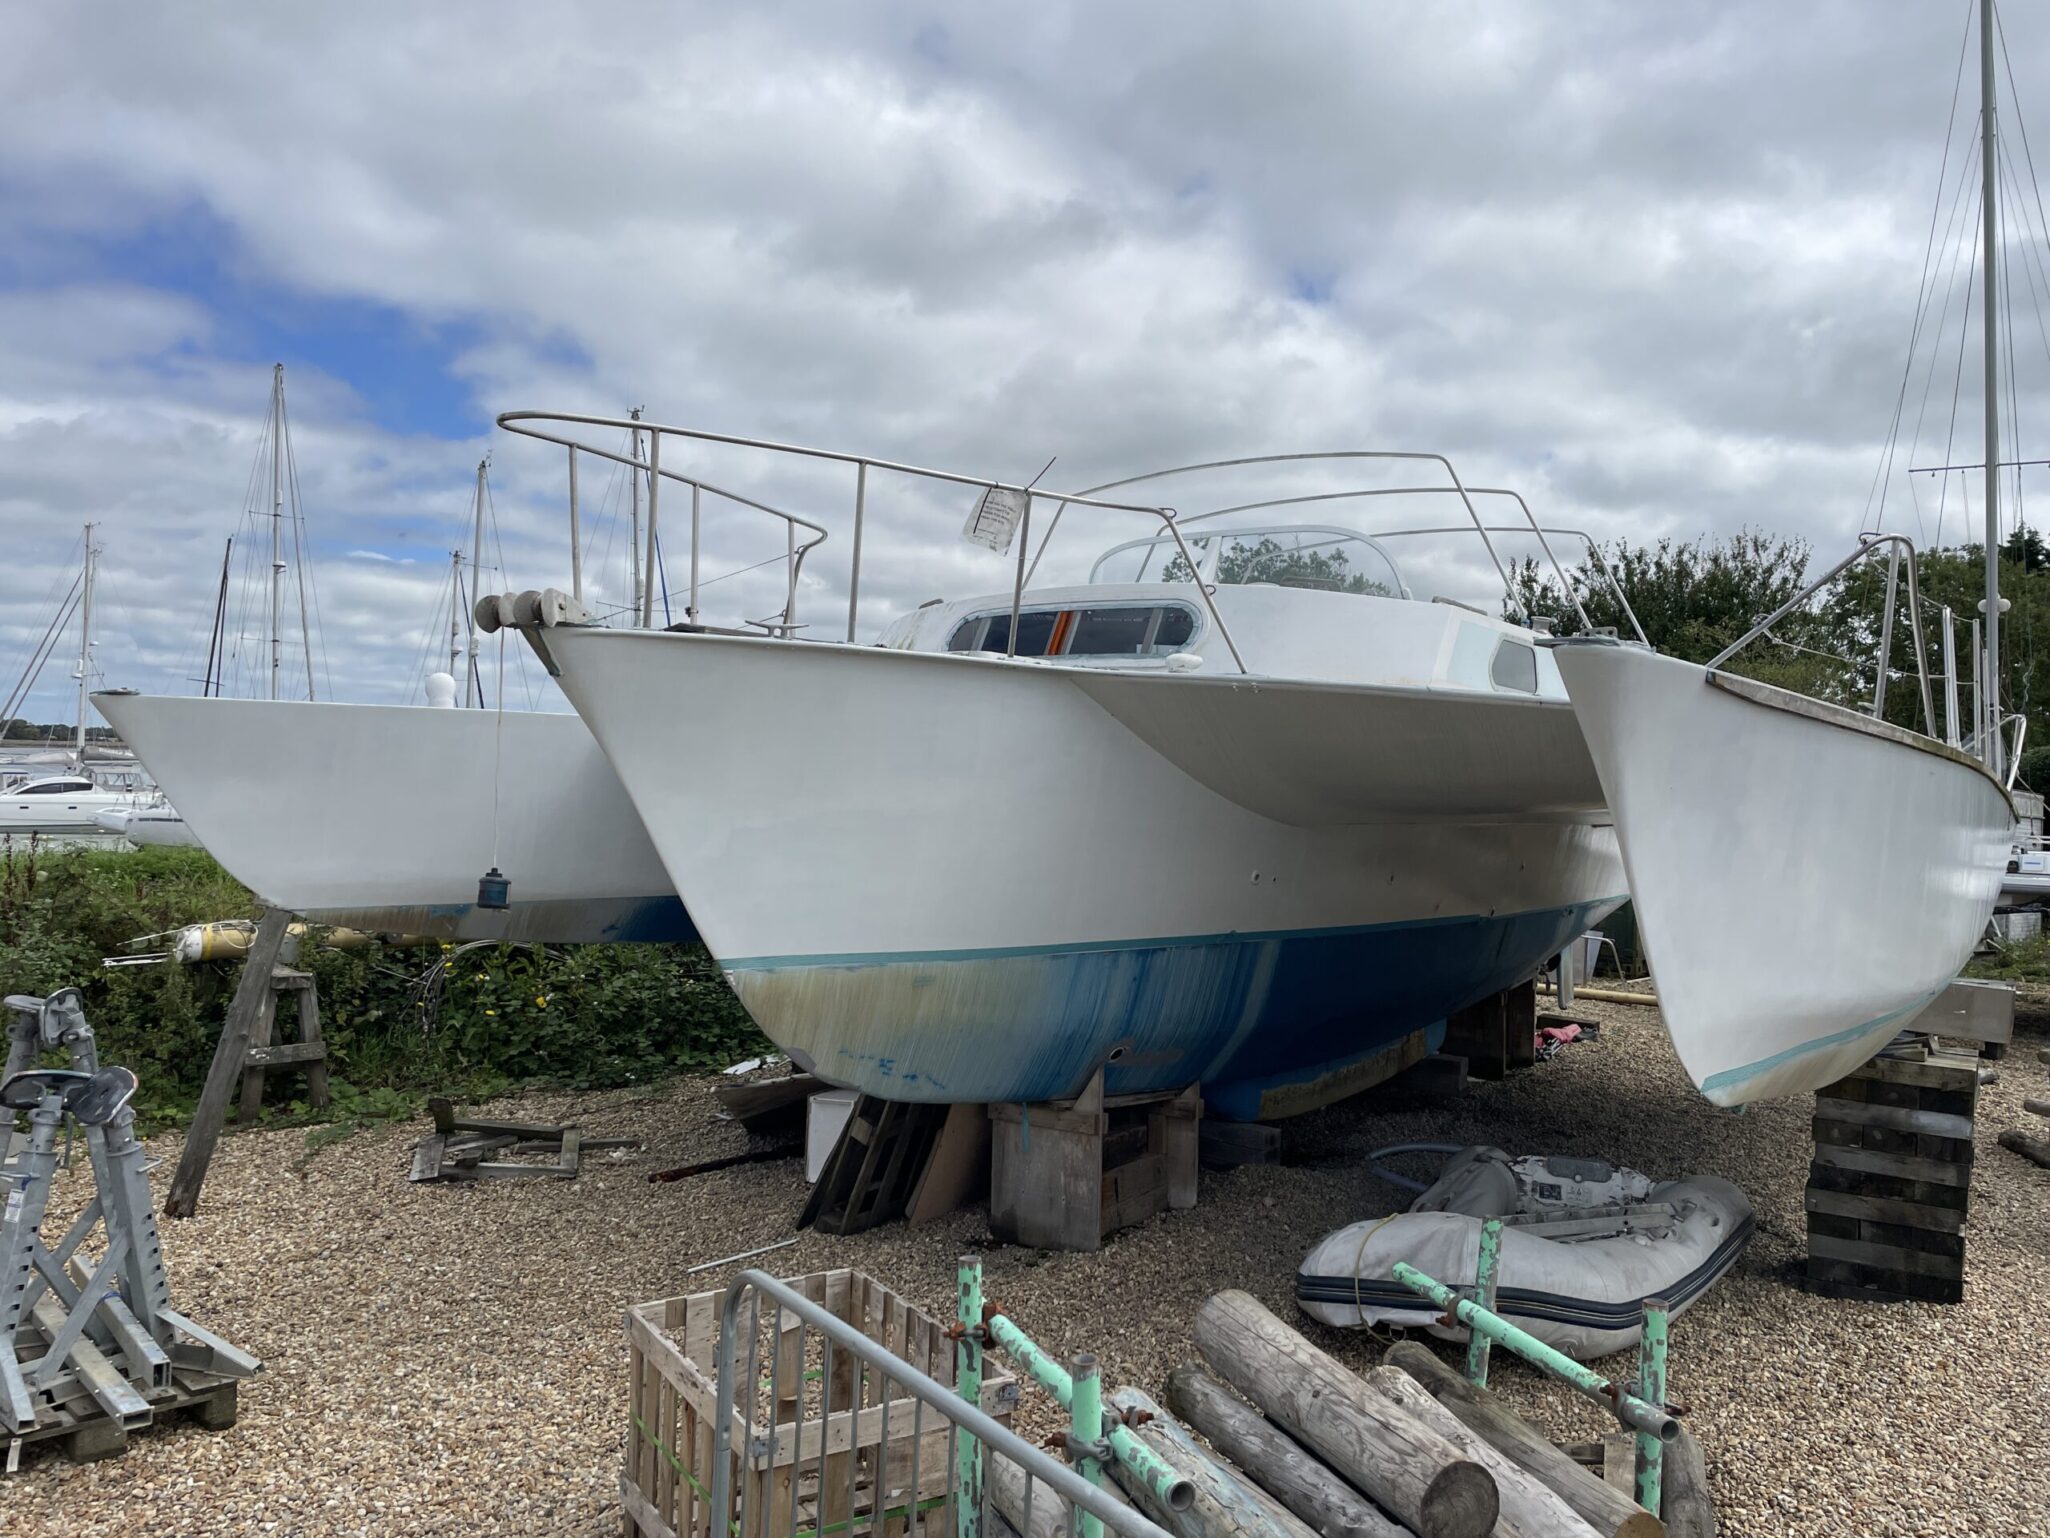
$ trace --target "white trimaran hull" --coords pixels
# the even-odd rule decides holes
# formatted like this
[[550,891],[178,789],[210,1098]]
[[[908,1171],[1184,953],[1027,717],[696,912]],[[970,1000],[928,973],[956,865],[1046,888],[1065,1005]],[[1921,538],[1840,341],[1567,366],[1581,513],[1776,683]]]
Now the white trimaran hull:
[[1629,646],[1574,642],[1553,649],[1614,816],[1630,890],[1669,1032],[1689,1074],[1710,1100],[1724,1105],[1814,1089],[1860,1066],[1956,976],[1983,932],[2000,887],[2015,817],[2006,793],[1982,766],[1960,752],[1835,707]]
[[[567,714],[315,703],[96,694],[95,705],[133,748],[203,845],[236,877],[265,900],[319,921],[374,931],[529,941],[686,940],[693,937],[687,916],[625,794],[582,723]],[[476,908],[477,878],[494,863],[515,876],[509,910]]]

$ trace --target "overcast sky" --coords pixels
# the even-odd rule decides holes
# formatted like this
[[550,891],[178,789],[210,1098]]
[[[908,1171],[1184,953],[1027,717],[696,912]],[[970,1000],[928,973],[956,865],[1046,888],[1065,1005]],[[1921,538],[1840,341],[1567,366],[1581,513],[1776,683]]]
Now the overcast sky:
[[[350,700],[415,699],[452,546],[466,545],[474,466],[488,450],[505,587],[568,585],[563,463],[490,428],[507,408],[622,413],[1022,479],[1069,489],[1186,460],[1309,449],[1416,448],[1449,454],[1472,482],[1520,487],[1547,519],[1635,540],[1760,526],[1846,549],[1858,531],[1902,387],[1968,3],[1779,4],[911,5],[596,6],[359,4],[342,7],[8,6],[0,21],[0,687],[48,618],[88,517],[102,523],[98,671],[109,684],[194,691],[225,538],[243,533],[273,361],[283,361],[322,623],[320,686]],[[1003,567],[956,537],[972,495],[873,487],[863,571],[862,639],[908,604],[1002,587]],[[817,635],[843,631],[853,477],[701,456],[694,464],[828,526],[799,605]],[[1977,342],[1954,382],[1968,244],[1907,395],[1914,463],[1941,463],[1958,385],[1958,459],[1977,458]],[[625,591],[619,487],[592,465],[583,478],[589,583],[601,602]],[[2050,361],[2018,244],[2011,259],[2022,450],[2050,453],[2029,419]],[[2006,29],[2024,117],[2035,106],[2050,162],[2050,17],[2011,4]],[[774,555],[781,536],[724,508],[707,522],[705,577]],[[779,578],[763,569],[706,590],[710,618],[760,618],[780,605]],[[1047,570],[1068,577],[1138,524],[1076,520]],[[1405,549],[1433,585],[1486,597],[1474,551]],[[1936,486],[1893,478],[1886,521],[1934,539]],[[689,558],[675,498],[663,547],[678,610]],[[66,665],[51,668],[29,714],[68,719]],[[1974,58],[1955,132],[1968,139],[1977,96]],[[241,687],[261,689],[259,655],[245,650]],[[1953,486],[1942,538],[1961,528]]]

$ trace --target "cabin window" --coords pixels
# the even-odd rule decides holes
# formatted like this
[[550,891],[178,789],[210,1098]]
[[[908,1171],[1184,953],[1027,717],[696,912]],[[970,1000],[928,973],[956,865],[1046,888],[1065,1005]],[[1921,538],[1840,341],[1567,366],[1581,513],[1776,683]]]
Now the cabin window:
[[1497,687],[1535,694],[1538,684],[1536,654],[1534,647],[1505,638],[1500,644],[1494,656],[1491,672],[1492,683]]
[[26,786],[16,793],[23,795],[42,795],[73,794],[92,788],[91,782],[82,780],[66,780]]
[[[1164,656],[1184,649],[1194,635],[1196,620],[1193,610],[1182,604],[1147,604],[1064,610],[1032,610],[1020,614],[1018,656],[1133,657]],[[1005,652],[1011,623],[1008,611],[963,620],[948,639],[949,652]]]

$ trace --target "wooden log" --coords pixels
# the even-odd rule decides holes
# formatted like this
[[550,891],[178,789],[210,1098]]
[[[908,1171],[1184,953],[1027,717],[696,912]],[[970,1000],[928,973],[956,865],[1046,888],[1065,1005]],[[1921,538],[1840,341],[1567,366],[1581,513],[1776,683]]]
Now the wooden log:
[[1389,1401],[1242,1291],[1228,1290],[1210,1298],[1197,1313],[1193,1337],[1207,1362],[1283,1428],[1304,1443],[1421,1538],[1480,1538],[1494,1527],[1500,1508],[1496,1482],[1485,1468],[1462,1455],[1450,1442]]
[[1703,1455],[1698,1442],[1684,1425],[1677,1440],[1665,1447],[1662,1464],[1662,1513],[1668,1538],[1716,1538],[1717,1524],[1709,1493]]
[[246,956],[243,973],[232,998],[222,1032],[163,1207],[167,1217],[186,1218],[195,1214],[200,1191],[224,1123],[232,1093],[240,1078],[245,1053],[261,1012],[272,1003],[271,974],[292,917],[286,909],[270,908],[264,912]]
[[1462,1423],[1423,1386],[1398,1367],[1384,1365],[1367,1374],[1367,1383],[1437,1432],[1492,1474],[1499,1490],[1500,1512],[1494,1532],[1500,1538],[1592,1538],[1593,1530],[1561,1497]]
[[[1016,1463],[992,1451],[985,1456],[985,1486],[992,1508],[1020,1538],[1069,1538],[1067,1502],[1042,1481],[1031,1481],[1030,1518],[1027,1522],[1027,1477]],[[1106,1480],[1101,1488],[1121,1505],[1130,1506],[1131,1502],[1114,1481]],[[937,1512],[924,1526],[928,1531],[940,1529]]]
[[1487,1390],[1473,1385],[1418,1341],[1402,1341],[1389,1348],[1383,1361],[1402,1369],[1432,1393],[1458,1419],[1497,1450],[1558,1494],[1584,1520],[1606,1538],[1659,1538],[1659,1521],[1557,1448]]
[[2050,1140],[2032,1137],[2018,1129],[2010,1129],[2001,1132],[1997,1138],[2000,1146],[2023,1156],[2044,1167],[2050,1167]]
[[1402,1538],[1403,1531],[1307,1450],[1230,1391],[1224,1383],[1200,1364],[1188,1363],[1177,1368],[1167,1380],[1168,1403],[1178,1415],[1297,1516],[1320,1533],[1354,1535],[1358,1538]]
[[1158,1499],[1143,1481],[1119,1464],[1111,1465],[1112,1474],[1142,1512],[1177,1538],[1317,1538],[1316,1533],[1261,1487],[1206,1454],[1183,1427],[1144,1392],[1126,1386],[1112,1393],[1111,1402],[1119,1411],[1148,1418],[1133,1433],[1158,1456],[1195,1487],[1195,1499],[1187,1510],[1177,1512]]

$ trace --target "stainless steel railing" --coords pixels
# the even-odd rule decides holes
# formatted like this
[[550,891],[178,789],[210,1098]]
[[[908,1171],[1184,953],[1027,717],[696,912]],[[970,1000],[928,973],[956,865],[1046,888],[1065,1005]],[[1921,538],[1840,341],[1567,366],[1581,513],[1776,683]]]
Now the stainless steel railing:
[[[1023,1538],[1034,1538],[1033,1501],[1040,1486],[1071,1512],[1086,1513],[1125,1538],[1169,1538],[1160,1527],[1004,1425],[955,1389],[937,1381],[822,1305],[760,1270],[748,1269],[728,1286],[720,1313],[710,1517],[712,1538],[853,1538],[858,1531],[929,1538],[937,1515],[942,1538],[972,1538],[1004,1532],[990,1509],[994,1489],[1022,1490],[1023,1512],[1013,1503],[1011,1524]],[[750,1481],[751,1496],[735,1489],[733,1471],[743,1457],[777,1466],[778,1414],[757,1415],[764,1339],[776,1363],[767,1377],[772,1400],[782,1379],[816,1384],[815,1417],[802,1404],[791,1429],[801,1444],[792,1450],[790,1488],[779,1493],[765,1480]],[[929,1441],[944,1431],[947,1443],[933,1484],[922,1465]],[[812,1520],[800,1526],[800,1478],[811,1479]],[[892,1414],[911,1417],[908,1439],[892,1443]],[[768,1428],[760,1446],[735,1446],[736,1430],[753,1443],[758,1422]],[[808,1366],[808,1335],[821,1347],[816,1377]],[[815,1449],[801,1445],[807,1420],[818,1427]],[[977,1478],[984,1457],[1000,1462],[992,1478]],[[866,1451],[869,1484],[865,1506],[859,1484]],[[892,1464],[908,1450],[908,1468],[893,1473]],[[784,1315],[797,1320],[793,1342]]]
[[[1432,452],[1385,450],[1337,450],[1236,457],[1157,470],[1092,487],[1084,496],[1173,477],[1253,466],[1375,460],[1418,461],[1440,465],[1447,474],[1449,484],[1429,487],[1353,489],[1291,497],[1272,498],[1210,510],[1180,520],[1185,524],[1240,511],[1370,495],[1403,495],[1424,492],[1459,496],[1502,584],[1507,601],[1528,621],[1529,614],[1471,498],[1481,493],[1465,484],[1448,457]],[[1569,597],[1573,596],[1572,585],[1522,498],[1511,491],[1485,493],[1515,496]],[[1065,512],[1065,502],[1056,512],[1032,564],[1035,570]]]
[[[573,457],[583,452],[636,467],[649,476],[647,575],[642,622],[650,622],[656,576],[657,485],[664,478],[692,485],[784,520],[793,533],[787,562],[786,603],[780,631],[793,631],[797,583],[804,556],[825,539],[826,531],[816,523],[661,466],[664,438],[748,449],[800,459],[845,465],[855,468],[850,577],[846,640],[855,641],[868,484],[871,472],[896,474],[970,488],[1016,500],[1021,512],[1016,532],[1010,655],[1015,653],[1035,502],[1056,501],[1055,524],[1068,505],[1144,515],[1159,520],[1193,570],[1194,564],[1176,526],[1177,513],[1169,507],[1104,499],[1092,492],[1065,493],[867,456],[630,418],[520,409],[500,414],[496,422],[505,430],[567,447]],[[647,434],[647,457],[593,445],[536,424],[602,428]],[[1199,592],[1216,630],[1241,673],[1250,671],[1207,585],[1198,583]],[[699,500],[693,497],[691,612],[696,608],[701,527]],[[815,532],[817,537],[800,545],[793,538],[796,526]]]
[[1904,560],[1907,568],[1908,606],[1919,683],[1925,735],[1940,739],[1929,676],[1921,610],[1923,599],[1914,544],[1907,536],[1896,533],[1868,533],[1861,536],[1859,548],[1796,593],[1704,665],[1713,672],[1757,638],[1768,635],[1774,625],[1799,608],[1841,574],[1883,547],[1891,547],[1886,610],[1882,618],[1881,640],[1871,713],[1876,719],[1883,709],[1886,681],[1889,675],[1892,634],[1892,611],[1897,599],[1898,565]]

